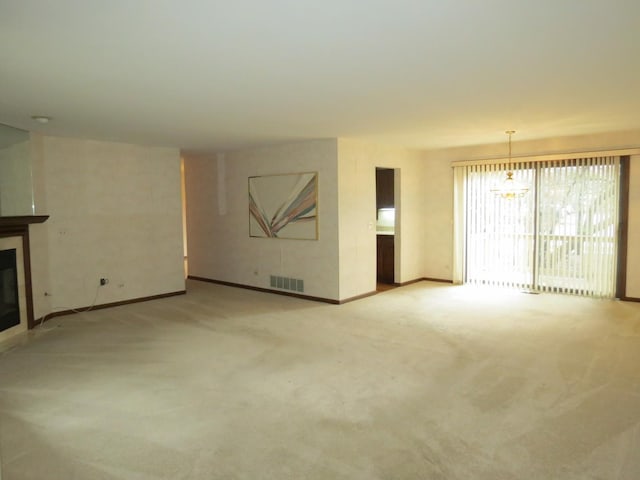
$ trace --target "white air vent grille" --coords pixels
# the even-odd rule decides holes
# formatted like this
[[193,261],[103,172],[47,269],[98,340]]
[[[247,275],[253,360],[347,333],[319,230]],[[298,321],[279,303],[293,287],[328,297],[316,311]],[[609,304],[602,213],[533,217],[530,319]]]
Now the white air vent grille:
[[274,288],[293,291],[298,292],[304,292],[304,281],[301,279],[297,279],[285,277],[270,275],[270,287]]

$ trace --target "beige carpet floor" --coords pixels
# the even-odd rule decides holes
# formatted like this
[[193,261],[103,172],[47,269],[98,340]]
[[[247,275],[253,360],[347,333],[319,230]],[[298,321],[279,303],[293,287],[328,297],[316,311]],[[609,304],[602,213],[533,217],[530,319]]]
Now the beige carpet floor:
[[0,451],[3,480],[176,479],[621,479],[640,479],[640,304],[562,296],[485,291],[424,282],[391,290],[353,303],[337,306],[198,282],[188,282],[188,295],[53,319],[40,330],[0,347]]

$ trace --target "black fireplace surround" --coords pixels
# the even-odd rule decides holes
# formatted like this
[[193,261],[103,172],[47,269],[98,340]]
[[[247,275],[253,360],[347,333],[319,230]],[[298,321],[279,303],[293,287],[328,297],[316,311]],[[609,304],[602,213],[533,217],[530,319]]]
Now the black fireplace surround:
[[[33,328],[35,324],[34,319],[31,274],[29,230],[29,225],[35,223],[42,223],[48,219],[49,215],[33,215],[31,216],[0,216],[0,238],[15,237],[21,237],[23,250],[23,266],[25,285],[26,309],[27,324],[29,328]],[[0,259],[0,275],[6,276],[7,280],[0,280],[0,283],[6,283],[8,289],[5,293],[0,293],[0,304],[12,304],[12,301],[6,302],[13,294],[13,289],[17,298],[18,293],[17,284],[17,273],[15,278],[11,279],[10,267],[5,267],[4,254]],[[9,320],[9,311],[14,308],[10,306],[0,307],[0,331],[4,330],[19,323],[20,315],[18,310],[17,323],[11,324],[14,320]],[[8,249],[13,252],[12,260],[10,259],[6,260],[7,264],[12,262],[14,267],[17,271],[15,249]],[[10,326],[4,327],[5,322],[5,312],[7,317],[7,322]],[[16,308],[19,300],[15,298]],[[3,297],[6,292],[7,298]],[[11,255],[12,254],[7,254],[7,258]]]
[[5,250],[0,250],[0,332],[8,329],[20,323],[20,314],[18,292],[17,259],[17,253],[16,249],[9,249]]

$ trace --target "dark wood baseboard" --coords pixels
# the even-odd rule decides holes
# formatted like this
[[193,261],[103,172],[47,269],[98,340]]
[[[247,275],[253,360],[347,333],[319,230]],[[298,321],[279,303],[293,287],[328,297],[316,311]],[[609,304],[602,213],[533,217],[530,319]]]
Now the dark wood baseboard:
[[152,296],[142,297],[92,306],[82,307],[54,312],[46,315],[35,320],[35,324],[41,324],[43,321],[43,317],[45,322],[53,318],[60,316],[68,315],[76,313],[82,313],[86,311],[98,310],[136,303],[144,302],[154,300],[180,295],[186,294],[186,290],[181,290]]
[[[331,299],[320,297],[306,295],[254,286],[219,280],[204,277],[189,275],[188,279],[239,288],[267,293],[271,293],[286,296],[336,305],[340,305],[372,296],[380,293],[377,291],[373,291],[340,300]],[[451,280],[427,278],[419,278],[413,280],[401,283],[395,283],[396,286],[404,286],[423,281],[429,281],[453,284]]]
[[395,283],[394,285],[399,286],[405,286],[409,285],[423,281],[428,281],[432,282],[445,283],[453,284],[452,280],[434,278],[426,277],[423,277],[404,282],[399,283]]
[[444,283],[453,284],[453,280],[446,279],[432,278],[428,277],[424,277],[420,280],[426,281]]
[[189,275],[188,279],[216,284],[267,293],[270,293],[313,301],[332,304],[339,304],[342,302],[338,300],[299,294],[292,292],[283,291],[270,289],[248,285],[202,277]]
[[636,297],[630,297],[624,296],[619,298],[621,301],[636,302],[640,302],[640,298]]
[[338,301],[337,304],[343,304],[369,297],[375,295],[380,292],[376,291],[366,293],[362,294],[352,297]]

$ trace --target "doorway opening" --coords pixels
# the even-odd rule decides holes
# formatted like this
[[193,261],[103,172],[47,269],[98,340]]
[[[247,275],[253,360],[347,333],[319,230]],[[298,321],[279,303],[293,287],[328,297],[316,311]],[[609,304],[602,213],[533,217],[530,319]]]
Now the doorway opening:
[[395,169],[376,167],[376,246],[377,250],[376,291],[383,291],[397,286],[395,279],[395,240],[396,226],[395,183]]

